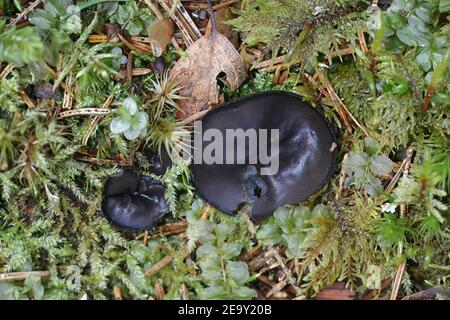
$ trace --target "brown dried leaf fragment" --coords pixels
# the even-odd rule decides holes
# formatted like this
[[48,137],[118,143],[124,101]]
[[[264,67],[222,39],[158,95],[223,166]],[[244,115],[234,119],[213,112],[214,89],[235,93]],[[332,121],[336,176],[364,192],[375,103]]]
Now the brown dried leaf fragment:
[[188,57],[183,57],[179,60],[171,71],[171,76],[176,77],[179,84],[182,88],[179,94],[187,99],[178,101],[180,109],[177,113],[177,117],[183,120],[218,103],[218,97],[217,76],[222,72],[226,74],[226,78],[232,90],[237,89],[246,77],[246,73],[243,61],[238,53],[230,41],[213,27],[210,33],[205,35],[190,46],[187,50]]
[[170,44],[174,33],[174,25],[170,17],[162,20],[156,20],[148,27],[147,32],[150,39],[150,45],[154,53],[155,57],[160,57],[165,50],[168,44]]

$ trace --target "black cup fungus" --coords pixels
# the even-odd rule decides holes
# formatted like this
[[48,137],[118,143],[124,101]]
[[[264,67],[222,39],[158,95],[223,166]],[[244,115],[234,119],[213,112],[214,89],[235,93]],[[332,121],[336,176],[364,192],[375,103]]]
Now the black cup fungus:
[[[244,156],[237,153],[236,144],[234,148],[234,164],[226,164],[227,153],[226,142],[223,147],[222,164],[193,163],[191,167],[194,186],[202,197],[213,206],[228,214],[236,213],[244,204],[251,205],[251,217],[256,220],[270,216],[276,208],[287,204],[296,205],[321,189],[330,178],[335,168],[336,160],[336,139],[332,129],[321,112],[301,100],[299,96],[289,92],[273,91],[253,95],[226,103],[211,110],[202,118],[202,132],[211,129],[218,129],[224,138],[228,139],[226,129],[269,129],[279,129],[279,171],[272,175],[261,175],[261,168],[269,166],[259,157],[260,139],[258,137],[258,151],[255,155],[254,148],[250,148],[247,141],[245,148],[245,164],[236,164],[236,160]],[[248,161],[252,156],[257,156],[257,163],[251,165]],[[203,142],[201,149],[202,153],[210,142]],[[269,140],[268,151],[272,145]]]
[[157,152],[151,149],[147,149],[143,151],[144,156],[146,157],[149,164],[149,166],[148,171],[158,176],[161,176],[171,167],[172,163],[170,158],[165,148],[161,148],[161,152],[160,154]]
[[166,188],[159,182],[149,177],[143,176],[138,176],[132,169],[127,169],[116,175],[107,179],[105,186],[105,197],[102,208],[104,214],[110,222],[122,228],[134,231],[146,230],[151,228],[154,223],[170,212],[168,205],[164,197]]

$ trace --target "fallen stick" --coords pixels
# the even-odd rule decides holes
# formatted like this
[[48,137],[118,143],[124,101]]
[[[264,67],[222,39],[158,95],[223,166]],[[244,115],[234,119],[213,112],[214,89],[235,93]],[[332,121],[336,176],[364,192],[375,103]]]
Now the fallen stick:
[[[164,268],[172,262],[174,258],[175,257],[171,255],[167,255],[162,259],[158,262],[149,268],[144,274],[146,276],[150,276],[154,275]],[[188,256],[188,250],[189,252],[187,245],[185,245],[182,249],[180,254],[183,260]]]
[[10,21],[9,25],[7,26],[12,27],[16,25],[16,24],[24,18],[40,4],[45,0],[37,0],[34,2],[19,14],[17,17]]
[[59,120],[65,118],[74,116],[93,115],[104,115],[108,114],[112,111],[111,110],[104,108],[83,108],[79,109],[71,110],[61,112],[57,118]]
[[48,271],[29,271],[27,272],[18,272],[4,273],[0,274],[0,282],[5,281],[15,281],[24,280],[30,276],[46,277],[50,276],[50,272]]

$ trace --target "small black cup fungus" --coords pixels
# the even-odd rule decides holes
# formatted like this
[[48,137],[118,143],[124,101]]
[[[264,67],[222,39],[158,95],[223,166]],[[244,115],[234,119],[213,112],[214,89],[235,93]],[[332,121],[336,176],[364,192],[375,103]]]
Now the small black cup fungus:
[[160,183],[149,177],[136,175],[132,169],[126,169],[119,174],[111,177],[106,181],[105,188],[105,197],[102,208],[104,214],[110,222],[122,228],[135,231],[150,229],[154,223],[170,212],[168,205],[164,197],[166,188]]
[[148,171],[158,176],[161,176],[171,167],[172,163],[170,158],[165,148],[161,148],[161,152],[160,154],[157,152],[151,149],[147,149],[143,151],[143,153],[147,159],[149,166]]
[[[256,220],[269,216],[279,207],[287,204],[296,205],[321,189],[331,176],[336,165],[336,141],[333,131],[321,112],[301,100],[299,96],[286,92],[275,91],[252,95],[238,100],[229,102],[213,109],[202,118],[202,134],[211,128],[220,133],[224,140],[221,152],[212,153],[216,160],[212,165],[195,159],[191,166],[194,185],[201,196],[213,206],[228,214],[236,213],[244,204],[251,205],[251,217]],[[257,136],[257,150],[253,147],[246,136],[245,155],[238,151],[237,143],[229,145],[230,133],[238,129],[242,129],[245,133],[249,129],[256,129],[252,132],[261,132],[261,129],[267,129],[267,145],[263,149],[273,162],[278,158],[278,170],[273,174],[262,174],[261,168],[271,167],[261,149],[263,136]],[[213,149],[210,145],[215,139],[202,139],[202,157],[205,157],[204,151]],[[271,148],[277,144],[270,140],[273,129],[278,129],[278,148]],[[227,159],[235,158],[231,165]]]

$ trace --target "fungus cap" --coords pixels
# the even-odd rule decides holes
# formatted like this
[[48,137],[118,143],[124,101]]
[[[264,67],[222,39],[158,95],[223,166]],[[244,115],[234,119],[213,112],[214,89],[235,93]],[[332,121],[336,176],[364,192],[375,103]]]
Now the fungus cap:
[[102,208],[104,214],[110,222],[122,228],[134,231],[145,230],[150,229],[154,223],[167,214],[170,210],[164,196],[166,189],[162,184],[149,177],[136,175],[132,169],[127,169],[116,175],[107,179],[105,186],[105,197]]
[[[269,129],[278,129],[279,135],[278,172],[272,175],[261,175],[261,168],[268,167],[260,156],[261,138],[259,136],[257,151],[247,142],[245,146],[245,155],[238,154],[236,143],[231,149],[224,140],[222,154],[215,155],[222,159],[222,164],[215,163],[211,164],[199,163],[196,159],[191,166],[194,185],[201,196],[213,206],[228,214],[236,213],[244,204],[251,205],[251,217],[257,220],[271,215],[276,208],[286,204],[296,205],[321,189],[331,176],[336,165],[336,141],[333,131],[321,112],[301,100],[299,96],[289,92],[273,91],[253,95],[226,103],[211,110],[202,119],[202,133],[211,128],[219,131],[225,139],[229,139],[227,130],[242,129],[245,133],[249,129]],[[234,164],[226,164],[227,156],[233,150]],[[237,159],[245,156],[245,164],[237,164]],[[203,154],[209,144],[203,142],[201,148]],[[257,158],[257,163],[250,164],[249,160],[253,156]],[[267,149],[270,150],[272,144],[269,140]]]

